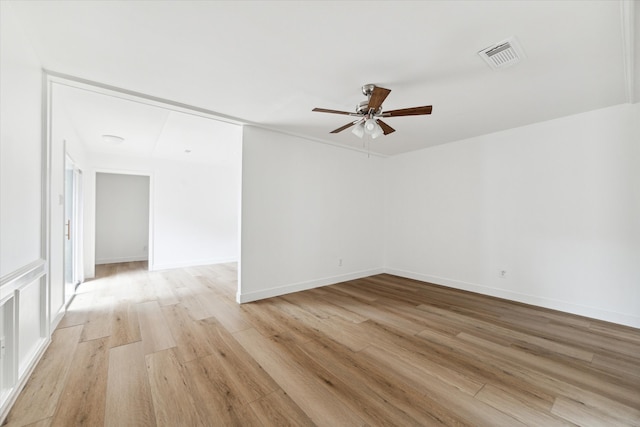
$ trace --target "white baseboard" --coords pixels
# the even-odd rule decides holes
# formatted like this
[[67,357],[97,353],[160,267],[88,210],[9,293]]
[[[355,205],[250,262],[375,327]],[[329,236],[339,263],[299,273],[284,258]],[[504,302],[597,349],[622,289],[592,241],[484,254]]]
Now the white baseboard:
[[238,257],[225,257],[223,258],[217,258],[196,260],[174,263],[155,264],[149,267],[150,271],[156,271],[172,269],[181,268],[194,267],[198,266],[219,264],[226,263],[238,262]]
[[383,273],[385,271],[381,268],[379,269],[367,270],[350,273],[342,275],[329,277],[303,282],[276,287],[259,291],[243,293],[237,292],[236,299],[238,303],[245,303],[301,291],[357,279]]
[[52,335],[56,329],[66,312],[66,305],[63,304],[62,308],[61,308],[52,320],[50,330]]
[[580,305],[558,300],[514,292],[462,281],[407,271],[390,268],[384,268],[385,273],[407,278],[472,292],[551,309],[628,326],[636,328],[640,328],[640,317],[622,313],[608,311],[598,308]]
[[95,263],[96,265],[107,264],[119,263],[130,262],[145,261],[149,260],[147,255],[142,255],[144,256],[122,257],[114,258],[96,259]]

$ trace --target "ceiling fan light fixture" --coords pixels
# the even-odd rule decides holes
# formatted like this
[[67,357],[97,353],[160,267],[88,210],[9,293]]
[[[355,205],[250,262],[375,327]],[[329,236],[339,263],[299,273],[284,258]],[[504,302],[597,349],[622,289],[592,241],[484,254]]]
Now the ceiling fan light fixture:
[[358,123],[357,123],[352,130],[352,133],[358,137],[361,138],[364,136],[365,131],[363,122],[362,121]]
[[377,127],[379,127],[376,122],[374,118],[370,118],[365,121],[364,125],[364,129],[367,134],[371,135],[375,132]]
[[383,135],[384,134],[383,130],[380,125],[376,122],[375,123],[375,128],[371,135],[372,138],[375,139],[378,137]]

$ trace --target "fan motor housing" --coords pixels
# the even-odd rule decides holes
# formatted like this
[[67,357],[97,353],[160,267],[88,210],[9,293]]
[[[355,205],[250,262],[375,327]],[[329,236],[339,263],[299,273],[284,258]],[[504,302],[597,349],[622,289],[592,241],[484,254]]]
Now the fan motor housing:
[[[366,100],[361,102],[356,105],[356,113],[362,115],[368,115],[369,111],[369,106],[368,108],[369,100]],[[382,111],[382,107],[380,107],[372,114],[377,115],[379,115]]]
[[356,105],[356,112],[359,114],[367,114],[368,112],[368,100],[366,100],[361,102]]

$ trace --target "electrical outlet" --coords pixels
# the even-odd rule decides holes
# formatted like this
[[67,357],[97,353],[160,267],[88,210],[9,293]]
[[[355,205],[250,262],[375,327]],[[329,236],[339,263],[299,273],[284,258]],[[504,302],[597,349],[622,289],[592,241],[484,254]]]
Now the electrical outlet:
[[146,245],[144,246],[143,247],[143,251],[146,252],[147,252],[148,248],[148,246]]
[[343,266],[343,259],[341,258],[339,259],[338,260],[338,266],[341,267]]
[[499,277],[502,278],[506,278],[507,272],[506,270],[500,270],[499,273]]
[[0,359],[4,359],[5,355],[5,337],[0,337]]

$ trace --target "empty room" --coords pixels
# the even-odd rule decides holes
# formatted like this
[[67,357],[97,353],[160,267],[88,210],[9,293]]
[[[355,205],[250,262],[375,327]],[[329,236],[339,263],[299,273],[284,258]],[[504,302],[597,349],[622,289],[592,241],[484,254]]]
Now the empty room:
[[640,2],[635,0],[551,1],[57,1],[0,0],[0,424],[10,426],[362,426],[367,425],[640,426]]

